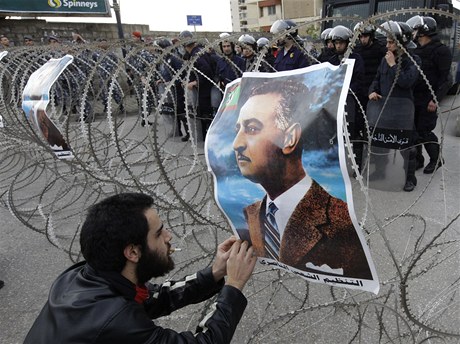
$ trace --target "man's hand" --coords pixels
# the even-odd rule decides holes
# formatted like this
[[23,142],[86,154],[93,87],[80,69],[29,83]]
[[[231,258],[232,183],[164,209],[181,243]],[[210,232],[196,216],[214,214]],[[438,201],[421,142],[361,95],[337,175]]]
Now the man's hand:
[[376,101],[382,98],[382,96],[375,92],[371,92],[373,93],[369,94],[368,98],[370,99],[368,100],[372,100]]
[[227,262],[227,270],[228,276],[226,284],[234,287],[242,291],[246,283],[250,277],[254,269],[257,259],[253,252],[253,248],[251,247],[248,248],[249,244],[245,241],[237,240],[232,246],[230,251],[230,255]]
[[387,51],[385,55],[385,59],[387,63],[390,67],[394,67],[392,66],[396,65],[396,59],[394,53],[390,51]]
[[428,102],[427,111],[430,112],[436,112],[437,107],[435,102],[432,100],[430,100],[429,104]]
[[224,278],[227,274],[227,261],[230,255],[230,250],[232,246],[237,240],[236,236],[232,236],[226,240],[218,246],[215,261],[212,267],[212,271],[214,278],[216,282]]
[[192,90],[197,86],[197,81],[193,81],[191,82],[190,82],[186,85],[187,89]]

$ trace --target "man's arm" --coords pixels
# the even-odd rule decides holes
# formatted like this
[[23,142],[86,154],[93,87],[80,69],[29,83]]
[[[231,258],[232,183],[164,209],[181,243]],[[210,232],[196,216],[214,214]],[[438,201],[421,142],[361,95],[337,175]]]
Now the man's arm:
[[186,276],[183,280],[166,282],[160,285],[149,285],[150,298],[144,303],[144,307],[150,318],[157,318],[163,316],[168,315],[174,311],[190,304],[198,303],[208,299],[221,290],[224,284],[224,279],[216,282],[212,273],[212,268],[208,267],[192,275]]
[[[208,299],[217,293],[221,289],[224,284],[224,278],[227,274],[228,265],[228,261],[232,253],[235,255],[234,249],[248,251],[248,244],[237,240],[233,236],[219,245],[217,249],[215,261],[211,267],[204,269],[193,275],[185,277],[183,281],[167,282],[161,285],[149,285],[150,297],[144,304],[145,309],[151,318],[167,315],[174,311],[187,305],[201,302]],[[243,265],[235,269],[232,263],[237,258],[233,257],[230,263],[231,272],[227,283],[241,290],[249,278],[254,267],[250,268],[250,275],[238,275],[246,271]],[[252,248],[250,250],[252,255]]]
[[107,343],[154,344],[158,343],[171,344],[194,343],[216,343],[223,344],[230,343],[237,326],[242,316],[247,304],[246,298],[238,289],[225,285],[216,300],[211,306],[211,311],[200,322],[195,332],[190,331],[176,332],[175,330],[158,326],[149,318],[143,310],[141,305],[132,302],[125,305],[124,309],[117,313],[103,329],[96,334],[94,342],[103,343]]
[[[241,291],[251,275],[257,260],[247,242],[243,242],[234,238],[230,238],[219,246],[216,260],[212,268],[204,269],[197,275],[201,277],[184,282],[187,287],[182,290],[188,294],[190,287],[198,285],[202,276],[206,275],[206,284],[220,286],[223,281],[221,275],[228,272],[228,279],[211,308],[211,312],[201,321],[195,334],[189,331],[179,332],[157,326],[147,317],[141,306],[134,303],[127,304],[124,309],[117,314],[98,336],[98,340],[106,343],[115,338],[118,342],[141,343],[217,343],[221,344],[230,343],[237,326],[248,302]],[[193,293],[189,293],[191,297],[201,298],[210,293],[201,287]],[[193,303],[184,296],[183,300],[185,304]],[[170,286],[168,291],[181,289]],[[222,266],[223,261],[226,261],[226,268]],[[220,278],[219,282],[214,281]]]

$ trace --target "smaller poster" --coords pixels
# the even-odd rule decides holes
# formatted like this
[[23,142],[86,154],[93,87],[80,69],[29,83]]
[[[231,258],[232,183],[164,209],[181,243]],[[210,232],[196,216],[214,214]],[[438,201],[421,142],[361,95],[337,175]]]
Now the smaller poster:
[[55,154],[60,159],[71,159],[74,157],[70,146],[63,136],[61,132],[49,117],[46,112],[47,107],[50,101],[50,91],[53,84],[65,69],[73,60],[73,56],[67,55],[58,59],[51,59],[31,75],[23,91],[22,103],[22,107],[27,119],[28,119],[39,136],[43,137]]
[[[0,62],[8,53],[7,51],[3,51],[1,52],[0,53]],[[4,126],[3,118],[1,114],[0,115],[0,128],[3,128]]]
[[377,274],[368,248],[354,211],[351,185],[347,171],[343,138],[343,127],[344,107],[355,60],[349,60],[341,66],[333,66],[327,63],[287,72],[271,73],[244,73],[243,77],[227,85],[223,100],[207,134],[205,145],[207,164],[214,177],[214,188],[216,202],[227,217],[235,234],[252,245],[260,263],[290,272],[311,282],[362,290],[378,293],[379,285]]

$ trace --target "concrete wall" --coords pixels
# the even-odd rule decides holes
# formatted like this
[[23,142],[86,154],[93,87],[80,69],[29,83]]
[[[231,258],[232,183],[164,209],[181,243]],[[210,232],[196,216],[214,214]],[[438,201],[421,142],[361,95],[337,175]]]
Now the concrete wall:
[[[23,19],[17,20],[0,18],[0,34],[6,35],[10,41],[11,46],[18,46],[23,45],[23,38],[26,34],[32,36],[36,42],[46,44],[48,35],[53,35],[57,36],[64,42],[72,40],[72,32],[78,31],[84,39],[92,42],[100,38],[105,38],[110,41],[118,40],[117,24],[87,23],[47,22],[46,20],[30,19]],[[127,24],[123,24],[123,30],[126,39],[130,39],[132,31],[141,31],[146,38],[150,37],[154,39],[158,37],[173,37],[177,36],[179,32],[150,31],[148,25]],[[196,32],[197,38],[206,38],[210,40],[217,39],[220,32]]]

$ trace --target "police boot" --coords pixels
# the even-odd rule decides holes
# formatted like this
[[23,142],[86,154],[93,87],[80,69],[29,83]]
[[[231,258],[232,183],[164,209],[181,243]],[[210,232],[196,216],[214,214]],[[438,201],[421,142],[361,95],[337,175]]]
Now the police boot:
[[416,164],[416,149],[412,148],[405,152],[408,161],[406,173],[406,181],[404,187],[404,191],[410,192],[414,190],[416,185],[417,185],[417,180],[415,176]]
[[427,165],[423,171],[426,174],[430,174],[434,172],[440,167],[442,166],[444,162],[442,158],[441,159],[439,155],[440,149],[439,144],[435,143],[425,143],[425,148],[430,158],[430,162]]

